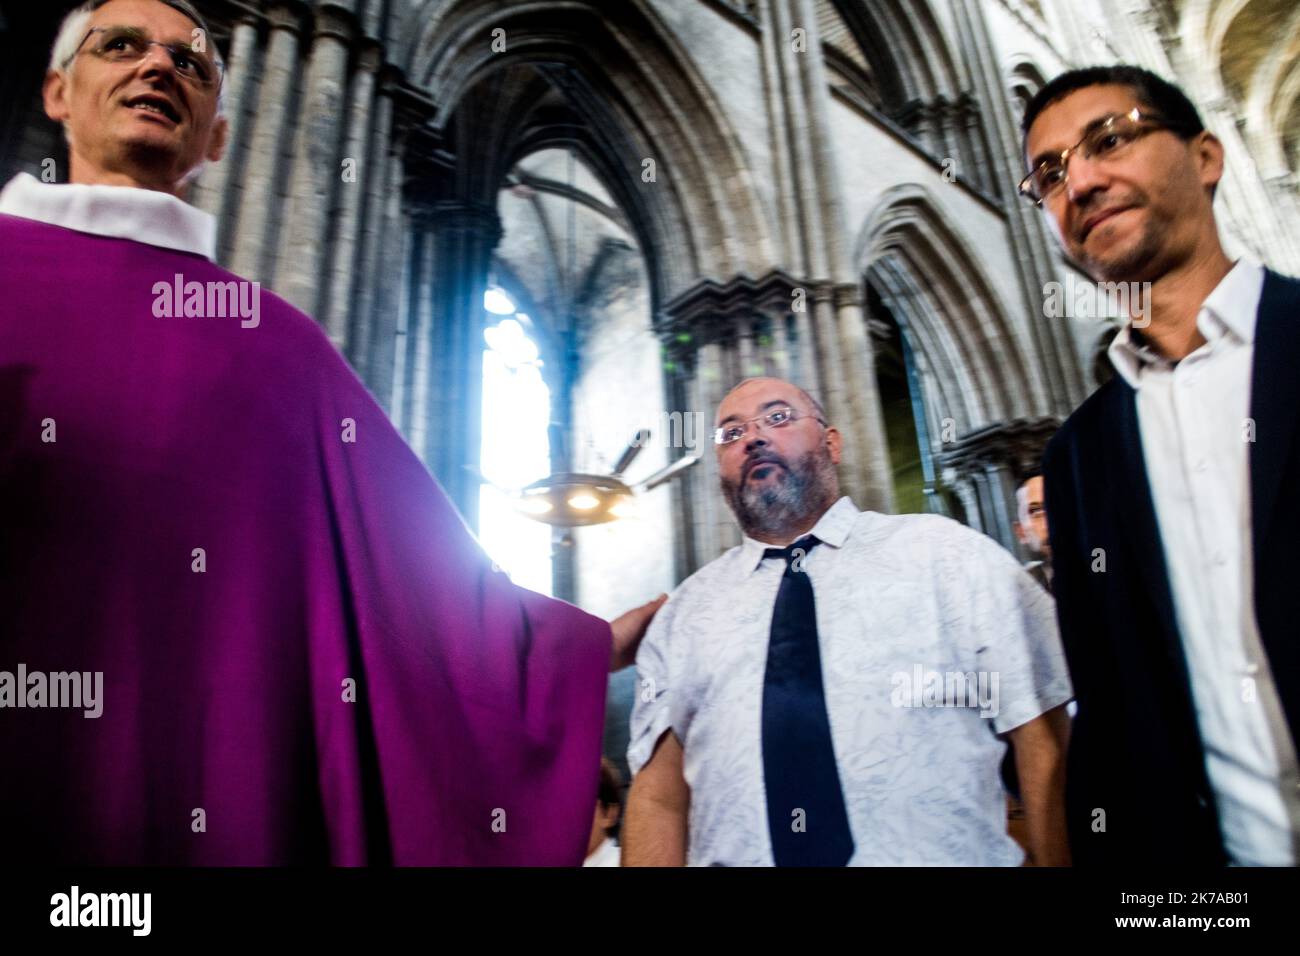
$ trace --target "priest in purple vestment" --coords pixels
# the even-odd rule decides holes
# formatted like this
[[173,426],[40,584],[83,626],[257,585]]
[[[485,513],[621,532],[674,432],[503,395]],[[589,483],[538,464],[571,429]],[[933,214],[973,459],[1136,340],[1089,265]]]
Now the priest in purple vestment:
[[44,87],[45,109],[67,132],[71,184],[52,186],[22,173],[0,193],[0,843],[4,859],[103,864],[581,864],[597,789],[607,671],[629,663],[660,598],[610,623],[513,585],[486,557],[434,480],[314,322],[273,295],[213,264],[215,221],[183,201],[196,168],[220,158],[227,129],[219,110],[223,69],[197,12],[182,0],[108,0],[74,10],[61,29]]

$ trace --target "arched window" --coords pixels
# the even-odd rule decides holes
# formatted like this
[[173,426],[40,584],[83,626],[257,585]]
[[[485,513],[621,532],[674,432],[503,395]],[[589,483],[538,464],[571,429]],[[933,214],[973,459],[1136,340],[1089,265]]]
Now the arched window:
[[483,359],[481,474],[485,480],[480,490],[479,533],[481,544],[493,560],[507,572],[516,584],[550,596],[553,589],[550,528],[520,514],[511,501],[510,492],[547,475],[550,469],[548,426],[550,415],[550,392],[542,377],[539,349],[527,331],[528,316],[518,313],[506,291],[491,287],[485,294],[483,306],[494,323],[485,328]]

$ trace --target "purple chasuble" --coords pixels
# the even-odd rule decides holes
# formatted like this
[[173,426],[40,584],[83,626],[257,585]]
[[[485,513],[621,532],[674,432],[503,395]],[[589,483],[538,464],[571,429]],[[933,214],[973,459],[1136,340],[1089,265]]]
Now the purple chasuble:
[[239,314],[186,316],[193,284],[239,281],[201,256],[0,214],[0,812],[7,860],[104,864],[580,865],[595,805],[610,639],[609,624],[564,603],[518,588],[489,561],[437,484],[313,320],[263,290],[257,324]]

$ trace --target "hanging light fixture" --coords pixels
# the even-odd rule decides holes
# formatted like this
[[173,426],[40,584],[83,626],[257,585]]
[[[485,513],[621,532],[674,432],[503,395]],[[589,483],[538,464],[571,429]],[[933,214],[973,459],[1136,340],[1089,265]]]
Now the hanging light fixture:
[[[587,526],[607,523],[636,515],[636,493],[650,489],[670,480],[696,463],[700,455],[686,455],[640,482],[629,484],[622,475],[652,436],[648,429],[639,429],[609,475],[575,472],[556,472],[521,489],[514,497],[515,508],[528,518],[557,527]],[[569,283],[576,283],[577,251],[577,204],[570,199],[568,210],[566,272]],[[488,340],[493,347],[509,352],[517,344],[513,336],[523,329],[507,319],[498,326],[497,337]],[[571,192],[576,189],[576,159],[571,149],[568,154],[567,185]],[[553,445],[562,445],[567,438],[556,425]],[[568,324],[559,332],[564,340],[572,335],[572,328]],[[494,311],[485,295],[485,308]],[[509,315],[517,311],[511,301]],[[530,355],[536,361],[535,346]],[[500,299],[509,300],[502,291]]]
[[515,314],[516,306],[507,294],[500,288],[496,286],[490,286],[484,294],[484,307],[489,313],[508,316]]
[[652,436],[648,429],[638,431],[616,464],[612,473],[607,475],[572,472],[555,473],[522,489],[514,499],[517,511],[530,518],[554,526],[571,527],[601,524],[633,516],[637,513],[636,496],[674,478],[700,460],[698,455],[687,455],[639,482],[629,484],[622,475]]

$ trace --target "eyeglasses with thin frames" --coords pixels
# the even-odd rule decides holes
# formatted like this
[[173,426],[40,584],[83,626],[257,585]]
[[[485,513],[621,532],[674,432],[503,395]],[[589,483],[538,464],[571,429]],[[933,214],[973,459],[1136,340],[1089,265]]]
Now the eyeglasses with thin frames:
[[781,406],[770,410],[764,414],[744,421],[730,423],[715,429],[714,440],[717,445],[728,445],[740,440],[747,434],[750,424],[757,422],[770,429],[781,428],[803,418],[813,418],[825,427],[826,421],[812,415],[805,415],[788,406]]
[[[78,55],[87,52],[106,62],[135,65],[144,59],[152,46],[159,46],[169,54],[176,73],[185,81],[207,91],[219,86],[223,79],[223,72],[215,59],[206,52],[195,50],[191,45],[180,42],[167,43],[149,39],[143,30],[136,27],[112,26],[92,28],[83,39],[74,53],[63,63],[64,68]],[[88,39],[99,34],[99,39],[87,50],[82,49]]]
[[1184,124],[1177,124],[1134,108],[1128,112],[1107,115],[1094,122],[1081,140],[1058,155],[1044,160],[1019,183],[1019,193],[1040,208],[1045,200],[1057,194],[1068,182],[1068,162],[1077,152],[1086,159],[1106,161],[1121,158],[1132,144],[1148,134],[1162,129],[1180,133],[1191,132]]

